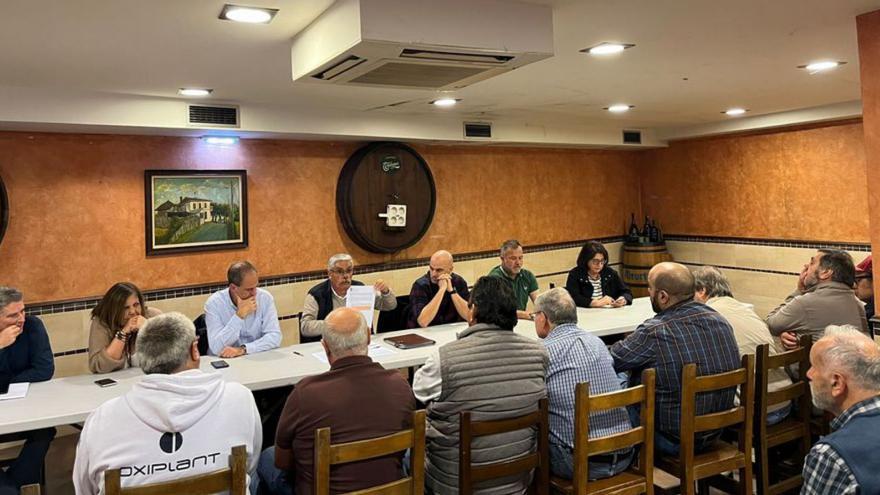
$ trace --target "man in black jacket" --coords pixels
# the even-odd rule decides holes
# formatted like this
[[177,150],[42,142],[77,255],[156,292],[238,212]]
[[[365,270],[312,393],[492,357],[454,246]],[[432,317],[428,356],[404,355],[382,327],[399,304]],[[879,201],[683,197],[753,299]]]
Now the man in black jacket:
[[[22,293],[14,288],[0,286],[0,380],[5,385],[9,383],[27,383],[50,380],[54,372],[54,360],[47,333],[43,323],[35,316],[26,316],[24,310],[25,306]],[[17,494],[20,486],[40,482],[45,456],[56,432],[53,427],[39,430],[0,435],[0,442],[26,440],[18,457],[5,472],[0,472],[0,494]]]

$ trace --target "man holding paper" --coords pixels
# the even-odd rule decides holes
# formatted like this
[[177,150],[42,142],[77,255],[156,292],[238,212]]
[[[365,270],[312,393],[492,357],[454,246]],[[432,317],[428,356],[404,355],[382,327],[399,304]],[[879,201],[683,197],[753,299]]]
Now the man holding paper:
[[[31,382],[39,382],[51,379],[54,372],[54,364],[53,355],[46,330],[40,319],[34,316],[26,316],[22,293],[14,288],[0,286],[0,378],[6,395],[9,383],[26,385]],[[40,482],[45,457],[50,444],[56,433],[55,428],[46,428],[37,430],[0,435],[0,443],[25,439],[25,443],[18,457],[5,472],[0,471],[0,494],[17,493],[20,486]],[[13,384],[10,389],[17,387]]]
[[372,296],[364,297],[365,291],[354,289],[350,291],[353,287],[364,287],[363,283],[352,279],[354,267],[352,258],[349,254],[341,253],[331,257],[328,262],[328,279],[311,288],[305,298],[300,322],[301,342],[319,341],[325,329],[324,319],[332,310],[342,307],[350,307],[361,311],[369,325],[372,321],[372,308],[377,308],[381,311],[394,310],[397,306],[396,297],[385,282],[377,279],[372,288]]

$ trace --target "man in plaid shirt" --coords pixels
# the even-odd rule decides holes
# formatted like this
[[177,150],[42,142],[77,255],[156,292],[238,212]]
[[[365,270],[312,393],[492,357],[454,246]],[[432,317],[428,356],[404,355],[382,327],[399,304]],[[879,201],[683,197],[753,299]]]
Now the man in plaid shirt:
[[[641,369],[656,368],[656,424],[655,447],[661,454],[678,455],[680,442],[681,373],[684,364],[697,363],[697,376],[723,373],[740,367],[741,362],[733,330],[725,318],[708,306],[693,300],[695,285],[694,277],[686,267],[677,263],[666,262],[655,265],[649,272],[648,283],[652,307],[657,314],[643,323],[627,338],[614,344],[611,349],[616,371],[630,371],[633,377],[638,377]],[[696,402],[696,413],[700,415],[732,408],[734,404],[735,388],[698,394]],[[696,451],[705,450],[720,434],[720,430],[697,433],[695,437]]]
[[[549,400],[550,446],[551,469],[554,475],[569,479],[573,478],[574,468],[573,461],[575,406],[575,386],[581,382],[590,382],[590,395],[617,392],[621,387],[613,366],[613,360],[601,339],[578,327],[577,305],[566,289],[555,288],[537,297],[533,316],[537,335],[542,339],[550,358],[546,381]],[[624,407],[591,413],[589,420],[589,438],[597,438],[628,431],[633,428]],[[630,464],[634,455],[632,447],[618,451],[589,457],[588,468],[588,479],[595,479],[611,477],[625,470]]]
[[839,495],[880,493],[880,459],[876,451],[880,441],[880,350],[873,340],[852,326],[831,326],[826,328],[824,335],[811,349],[811,367],[807,374],[810,384],[814,406],[837,415],[831,424],[832,433],[822,438],[811,450],[806,459],[803,471],[804,481],[801,495],[831,494]]

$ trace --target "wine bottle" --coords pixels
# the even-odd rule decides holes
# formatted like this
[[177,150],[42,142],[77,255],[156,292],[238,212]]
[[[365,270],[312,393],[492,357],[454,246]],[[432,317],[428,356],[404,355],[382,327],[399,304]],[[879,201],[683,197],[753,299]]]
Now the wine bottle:
[[646,242],[649,240],[650,236],[650,217],[646,215],[645,217],[645,221],[643,229],[640,234],[640,237],[643,237],[642,242]]
[[631,213],[631,223],[629,228],[628,237],[630,241],[635,242],[638,240],[639,235],[639,231],[638,227],[635,222],[635,217],[634,213]]
[[650,242],[654,243],[658,242],[658,228],[656,225],[656,219],[653,219],[650,227],[649,238]]

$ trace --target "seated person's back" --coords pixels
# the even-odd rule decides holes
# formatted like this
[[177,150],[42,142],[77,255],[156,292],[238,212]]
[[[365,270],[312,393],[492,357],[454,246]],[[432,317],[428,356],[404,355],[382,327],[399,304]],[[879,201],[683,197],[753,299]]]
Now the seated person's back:
[[[536,410],[539,400],[546,396],[545,379],[549,359],[546,351],[539,342],[511,331],[517,322],[517,303],[510,285],[496,277],[481,277],[473,287],[469,319],[470,327],[460,333],[457,340],[443,346],[430,356],[423,367],[416,374],[412,387],[418,399],[428,404],[426,487],[435,493],[456,493],[458,485],[459,413],[471,410],[473,422],[517,417]],[[536,447],[535,433],[528,429],[508,433],[477,438],[472,442],[472,460],[474,464],[503,461],[524,455]],[[524,493],[528,486],[528,477],[515,476],[478,484],[475,493],[488,494]]]
[[[294,486],[294,493],[311,494],[313,487],[315,429],[331,427],[331,443],[342,443],[388,435],[411,427],[412,413],[415,408],[415,400],[407,382],[397,371],[384,369],[380,364],[373,362],[367,354],[370,336],[368,327],[361,314],[350,308],[339,308],[332,311],[325,320],[325,328],[322,342],[331,364],[330,371],[301,380],[288,398],[279,421],[273,459],[264,457],[261,461],[260,474],[267,472],[264,464],[273,460],[275,465],[286,473],[284,483]],[[330,493],[348,492],[393,481],[402,477],[401,454],[341,465],[331,468]],[[285,490],[272,488],[272,492],[283,493]]]
[[77,495],[103,493],[104,470],[120,469],[122,487],[159,483],[216,471],[227,467],[232,447],[245,444],[248,455],[248,471],[254,476],[261,446],[262,428],[259,415],[251,392],[241,384],[225,381],[220,373],[204,373],[199,370],[199,357],[195,329],[191,321],[180,313],[169,313],[152,318],[140,329],[136,356],[146,376],[127,393],[100,406],[87,419],[78,444],[73,479]]
[[[681,375],[684,364],[697,363],[697,376],[717,374],[737,369],[741,363],[732,327],[720,314],[704,304],[693,301],[694,289],[694,278],[687,268],[677,263],[665,262],[654,266],[649,273],[649,292],[656,315],[643,323],[627,338],[614,344],[611,349],[616,371],[631,371],[635,377],[643,369],[652,367],[657,369],[656,392],[656,430],[675,444],[679,443],[681,395]],[[706,414],[734,407],[735,388],[716,392],[698,394],[696,402],[696,414]],[[701,441],[710,442],[720,432],[704,432],[697,435],[698,447]],[[659,437],[657,447],[661,449]]]

